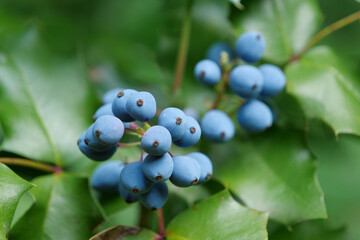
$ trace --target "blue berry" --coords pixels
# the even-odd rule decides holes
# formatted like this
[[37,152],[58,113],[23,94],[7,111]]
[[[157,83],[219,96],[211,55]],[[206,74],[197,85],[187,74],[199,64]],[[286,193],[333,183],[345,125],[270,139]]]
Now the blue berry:
[[98,141],[93,134],[93,130],[94,124],[92,124],[85,133],[85,136],[84,141],[87,146],[91,149],[95,151],[99,151],[99,152],[107,150],[115,146],[116,145],[109,145],[103,144]]
[[218,64],[217,64],[213,61],[205,59],[206,60],[202,60],[196,64],[194,71],[194,76],[195,74],[196,79],[202,83],[209,85],[213,85],[220,81],[221,77],[221,70]]
[[108,104],[113,102],[113,101],[117,96],[117,94],[121,91],[123,90],[119,88],[114,88],[116,89],[112,89],[108,91],[103,94],[102,99],[103,104]]
[[99,108],[98,109],[95,113],[93,117],[95,122],[99,117],[106,115],[113,115],[112,108],[112,103],[109,103],[104,105]]
[[136,161],[138,162],[132,162],[126,165],[125,166],[121,173],[120,178],[120,182],[125,189],[130,192],[136,194],[142,194],[148,191],[149,191],[153,184],[151,181],[146,178],[143,172],[143,162]]
[[237,113],[237,117],[238,121],[241,126],[245,131],[254,132],[259,132],[264,130],[272,126],[273,121],[273,117],[272,113],[270,109],[267,105],[260,101],[256,99],[251,99],[244,103],[239,109]]
[[120,184],[118,186],[118,190],[122,199],[126,202],[128,203],[132,203],[138,201],[139,199],[139,195],[134,194],[128,191]]
[[245,98],[253,97],[257,97],[260,93],[263,87],[264,82],[263,77],[261,73],[256,67],[249,65],[243,65],[241,66],[235,67],[230,73],[230,82],[229,84],[231,89],[238,95]]
[[201,136],[201,129],[199,123],[193,117],[187,116],[187,119],[186,130],[182,138],[176,141],[174,141],[174,144],[181,147],[188,147],[192,146],[198,142]]
[[113,145],[118,143],[122,137],[124,133],[124,126],[121,120],[114,116],[108,115],[104,115],[97,119],[93,125],[92,132],[92,133],[96,140],[102,144],[109,145]]
[[202,119],[201,123],[201,127],[203,135],[208,139],[212,141],[219,142],[224,142],[229,140],[234,137],[235,131],[235,127],[232,121],[227,114],[222,111],[215,109],[207,112]]
[[117,146],[114,146],[107,150],[99,151],[95,151],[90,148],[86,143],[85,145],[85,131],[81,136],[78,141],[78,146],[81,152],[86,156],[91,159],[95,161],[103,161],[108,159],[112,157],[112,155],[116,152],[117,148]]
[[286,78],[284,72],[278,67],[274,65],[270,64],[264,64],[259,67],[259,69],[262,74],[264,81],[264,83],[263,88],[260,94],[264,97],[270,97],[274,96],[280,92],[285,88],[286,82]]
[[200,152],[194,152],[187,155],[188,156],[196,160],[200,166],[201,170],[201,174],[200,176],[199,183],[203,183],[209,180],[211,177],[213,173],[213,166],[211,160],[204,154]]
[[136,91],[131,89],[128,89],[118,92],[117,96],[114,100],[112,104],[112,110],[113,114],[121,120],[125,122],[130,122],[134,120],[134,119],[127,111],[126,107],[126,103],[129,97],[134,94],[138,92]]
[[126,103],[126,109],[129,114],[135,119],[142,122],[146,122],[151,120],[155,116],[156,112],[156,101],[152,94],[151,94],[147,92],[138,92],[130,96]]
[[255,31],[250,31],[243,34],[237,39],[236,46],[236,52],[239,57],[246,62],[251,63],[257,62],[261,59],[263,55],[265,50],[266,44],[264,36],[260,33]]
[[221,58],[221,54],[222,52],[226,52],[227,53],[229,57],[229,61],[232,61],[234,58],[234,53],[232,47],[226,43],[222,42],[218,42],[211,45],[207,52],[206,58],[213,61],[217,63],[220,63]]
[[186,123],[187,119],[185,113],[181,110],[177,108],[170,107],[163,110],[160,115],[158,120],[158,124],[166,128],[170,133],[173,141],[177,141],[178,140],[184,135],[186,128]]
[[153,186],[147,193],[140,195],[140,202],[147,208],[153,210],[157,210],[161,208],[166,203],[168,196],[168,188],[165,182],[155,182]]
[[141,143],[143,150],[149,154],[156,156],[160,156],[166,153],[170,150],[171,146],[172,140],[170,133],[165,127],[161,126],[153,126],[148,129],[144,134],[142,138]]
[[150,155],[146,156],[143,163],[143,171],[146,177],[153,182],[164,181],[169,179],[173,171],[174,165],[173,160],[169,153],[167,153],[159,157],[154,156]]
[[187,187],[195,184],[199,181],[200,177],[201,171],[200,167],[196,160],[190,157],[186,156],[174,156],[173,159],[174,165],[174,169],[172,174],[170,178],[170,181],[175,185],[179,187]]
[[121,161],[117,160],[113,160],[115,161],[111,161],[105,162],[97,166],[95,170],[92,174],[91,181],[91,186],[95,189],[99,191],[112,192],[117,192],[118,190],[118,186],[120,182],[120,174],[123,168],[124,168],[124,164]]

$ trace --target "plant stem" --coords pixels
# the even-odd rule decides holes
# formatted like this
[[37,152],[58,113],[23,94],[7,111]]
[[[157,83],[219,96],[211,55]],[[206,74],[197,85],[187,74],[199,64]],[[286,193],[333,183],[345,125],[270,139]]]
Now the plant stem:
[[28,167],[40,170],[47,172],[54,173],[58,173],[62,172],[62,168],[58,166],[55,166],[44,163],[37,162],[25,159],[19,158],[0,158],[0,162],[5,164],[12,165],[16,165],[21,166]]
[[314,36],[299,53],[291,58],[291,62],[295,61],[302,57],[305,52],[307,51],[318,42],[325,37],[333,32],[346,26],[355,21],[360,19],[360,11],[358,11],[346,17],[339,20],[334,23],[323,29]]
[[222,83],[221,86],[220,90],[218,91],[214,102],[211,108],[211,109],[215,109],[219,107],[218,106],[220,102],[221,101],[225,91],[229,82],[229,71],[224,69],[223,72],[221,83]]
[[165,232],[164,223],[163,212],[163,208],[160,208],[158,211],[158,219],[159,231],[159,235],[163,238],[165,239]]
[[181,35],[180,45],[177,58],[175,73],[174,79],[173,81],[172,92],[176,92],[181,86],[183,75],[185,68],[189,42],[191,27],[191,11],[193,3],[193,0],[187,0],[185,16],[183,23]]
[[136,129],[130,128],[125,128],[125,130],[132,131],[138,133],[142,135],[144,135],[144,132]]
[[131,143],[118,143],[118,147],[123,147],[136,146],[141,144],[141,142],[133,142]]

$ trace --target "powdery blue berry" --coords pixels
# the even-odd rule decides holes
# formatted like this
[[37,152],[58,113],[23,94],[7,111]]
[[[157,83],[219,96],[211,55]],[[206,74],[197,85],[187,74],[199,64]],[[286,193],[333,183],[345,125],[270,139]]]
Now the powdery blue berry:
[[132,162],[126,165],[125,166],[121,173],[120,178],[120,184],[128,191],[134,194],[142,194],[148,191],[149,191],[153,184],[153,182],[152,182],[146,178],[143,172],[143,169],[142,162],[136,161],[138,162]]
[[81,136],[78,141],[78,146],[81,152],[86,156],[91,159],[95,161],[103,161],[108,159],[112,157],[112,155],[116,152],[117,148],[117,146],[114,146],[109,149],[101,151],[95,151],[92,149],[86,144],[85,143],[85,131]]
[[168,188],[165,182],[155,182],[153,186],[147,193],[143,194],[140,195],[140,202],[147,208],[153,210],[157,210],[163,207],[163,206],[166,202],[168,197]]
[[244,98],[257,97],[260,93],[263,87],[264,82],[263,77],[259,69],[253,66],[249,65],[243,65],[233,68],[235,69],[231,70],[229,79],[230,79],[229,85],[233,92],[240,96]]
[[136,91],[131,89],[127,89],[119,92],[118,93],[112,104],[112,110],[113,114],[121,120],[125,122],[130,122],[134,120],[134,119],[127,111],[126,107],[126,103],[129,97],[134,94],[138,92]]
[[156,101],[152,94],[151,94],[147,92],[138,92],[130,96],[126,103],[126,109],[129,114],[135,119],[142,122],[146,122],[151,120],[155,116],[156,112]]
[[84,143],[91,149],[95,151],[99,151],[99,152],[107,150],[115,146],[114,144],[112,145],[108,145],[101,143],[97,140],[93,134],[93,128],[94,124],[92,124],[85,133]]
[[150,180],[154,182],[163,181],[165,181],[169,179],[173,171],[174,165],[173,160],[169,153],[167,153],[159,157],[149,155],[144,159],[143,166],[143,171],[146,177]]
[[194,71],[194,76],[195,74],[196,79],[202,83],[209,85],[213,85],[220,81],[221,77],[221,70],[218,64],[217,64],[213,61],[206,59],[202,60],[196,64]]
[[139,195],[134,194],[128,191],[120,184],[118,186],[118,191],[121,197],[124,201],[128,203],[132,203],[138,201],[139,199]]
[[95,139],[99,142],[106,145],[113,145],[118,143],[122,137],[124,133],[124,126],[121,120],[114,116],[108,115],[104,115],[97,119],[93,125],[92,129],[92,133]]
[[200,177],[201,171],[200,167],[196,160],[190,157],[186,156],[174,156],[173,159],[174,165],[174,169],[172,174],[170,178],[170,181],[175,185],[179,187],[188,187],[195,184],[199,181]]
[[215,142],[224,142],[229,140],[234,137],[235,131],[235,127],[232,121],[227,114],[220,110],[215,109],[207,112],[204,116],[201,121],[201,124],[202,134],[208,139]]
[[215,62],[219,64],[221,59],[221,54],[222,52],[226,52],[227,53],[229,57],[229,61],[232,61],[234,58],[234,52],[232,48],[229,44],[222,42],[219,42],[212,44],[208,50],[206,56],[206,58]]
[[189,147],[195,145],[199,140],[201,136],[201,129],[199,123],[193,117],[187,116],[187,119],[186,130],[184,134],[180,140],[174,141],[174,144],[181,147]]
[[259,132],[264,130],[272,126],[273,121],[273,117],[272,113],[270,109],[267,105],[260,101],[256,99],[251,99],[244,103],[239,109],[237,113],[237,118],[239,123],[244,130],[250,132]]
[[106,115],[113,115],[112,108],[112,103],[108,103],[104,105],[99,108],[98,109],[95,113],[93,117],[95,122],[99,117]]
[[211,161],[208,156],[200,152],[194,152],[187,155],[188,156],[196,160],[200,166],[201,172],[199,183],[203,183],[209,180],[213,174],[213,166]]
[[177,141],[178,140],[184,135],[186,128],[186,124],[187,118],[184,112],[177,108],[171,107],[163,110],[160,115],[158,121],[158,125],[160,125],[166,128],[170,133],[173,141]]
[[116,89],[112,89],[108,91],[103,94],[102,99],[103,104],[108,104],[113,102],[113,101],[117,96],[117,94],[121,91],[123,90],[119,88],[114,88]]
[[246,32],[240,36],[237,40],[236,45],[236,52],[239,57],[246,62],[251,63],[253,63],[259,61],[262,57],[264,53],[266,45],[266,42],[264,37],[260,32],[252,31],[248,31],[250,32]]
[[171,134],[170,133],[165,127],[157,125],[157,126],[150,127],[144,134],[141,141],[141,145],[144,151],[151,155],[158,156],[160,156],[166,153],[170,150],[172,142]]
[[96,168],[92,174],[91,179],[91,186],[95,189],[99,191],[110,192],[117,192],[118,190],[118,186],[120,182],[120,174],[123,168],[124,168],[124,164],[121,161],[117,160],[112,160],[114,161],[110,161],[102,163],[96,167]]
[[260,94],[264,97],[273,97],[284,89],[286,84],[286,78],[284,72],[278,67],[274,65],[270,64],[264,64],[259,67],[259,68],[264,80],[263,88]]

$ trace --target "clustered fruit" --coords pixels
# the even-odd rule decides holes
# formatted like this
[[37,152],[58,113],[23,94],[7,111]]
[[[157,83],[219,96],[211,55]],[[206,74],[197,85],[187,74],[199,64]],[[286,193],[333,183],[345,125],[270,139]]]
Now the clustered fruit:
[[[91,182],[93,187],[100,191],[117,191],[126,202],[131,203],[139,200],[146,207],[153,210],[161,208],[167,200],[168,194],[167,180],[179,187],[187,187],[208,181],[212,175],[213,169],[211,160],[204,153],[196,152],[185,155],[173,156],[170,152],[172,143],[180,147],[187,147],[192,146],[198,142],[201,136],[201,128],[196,119],[177,108],[170,107],[163,110],[158,117],[158,125],[150,126],[147,122],[154,118],[157,110],[155,98],[149,92],[140,92],[130,89],[113,89],[104,94],[102,98],[104,105],[97,110],[94,115],[95,122],[81,135],[78,141],[80,151],[89,158],[96,161],[103,161],[109,159],[116,151],[118,147],[127,143],[119,143],[125,133],[134,134],[139,137],[142,150],[147,154],[144,158],[142,153],[140,161],[135,161],[125,164],[120,161],[110,161],[100,164],[93,173]],[[134,121],[144,122],[144,128],[139,127]]]
[[[211,46],[207,54],[207,58],[197,63],[194,70],[194,75],[198,81],[207,85],[213,85],[218,84],[221,80],[226,82],[233,92],[245,100],[237,112],[237,119],[240,125],[245,131],[252,132],[260,132],[272,126],[273,122],[273,114],[269,106],[262,101],[274,96],[283,90],[286,84],[286,78],[282,70],[277,66],[270,64],[263,64],[257,67],[246,63],[254,63],[259,61],[262,57],[264,53],[266,45],[265,38],[261,33],[254,31],[250,31],[243,34],[237,39],[235,49],[236,54],[228,44],[224,43],[216,43]],[[235,132],[235,128],[229,116],[221,110],[214,109],[207,112],[201,120],[201,126],[203,130],[203,134],[207,139],[217,142],[224,142],[232,138]],[[237,64],[242,60],[246,64]],[[237,54],[240,59],[234,59]]]

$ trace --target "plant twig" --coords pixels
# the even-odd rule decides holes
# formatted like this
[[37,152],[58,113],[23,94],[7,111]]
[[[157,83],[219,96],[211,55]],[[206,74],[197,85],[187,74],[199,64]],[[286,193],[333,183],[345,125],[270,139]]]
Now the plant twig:
[[19,158],[0,158],[0,162],[9,165],[17,165],[19,166],[28,167],[40,170],[51,173],[58,173],[62,172],[62,168],[60,166],[56,166],[44,163],[37,162],[25,159]]
[[181,35],[180,45],[178,53],[177,58],[175,73],[174,79],[173,81],[172,92],[176,92],[181,86],[183,75],[185,68],[187,56],[191,27],[191,11],[193,3],[193,0],[187,0],[186,10],[185,17],[183,23]]
[[224,68],[222,77],[221,82],[221,87],[219,91],[218,91],[214,102],[211,108],[211,109],[215,109],[219,107],[218,106],[223,97],[225,91],[229,82],[229,71]]
[[138,133],[142,135],[144,135],[144,132],[136,129],[130,128],[125,128],[125,130],[132,131]]
[[290,61],[292,62],[296,61],[303,56],[303,54],[307,51],[318,42],[325,37],[333,32],[346,26],[355,21],[360,19],[360,11],[358,11],[350,15],[335,22],[327,27],[323,29],[314,36],[298,54],[292,57]]
[[165,238],[165,232],[164,223],[163,212],[163,208],[160,208],[157,213],[158,213],[158,220],[159,230],[159,234],[164,240]]
[[141,144],[141,142],[134,142],[130,143],[118,143],[118,147],[126,147],[133,146],[137,146]]

